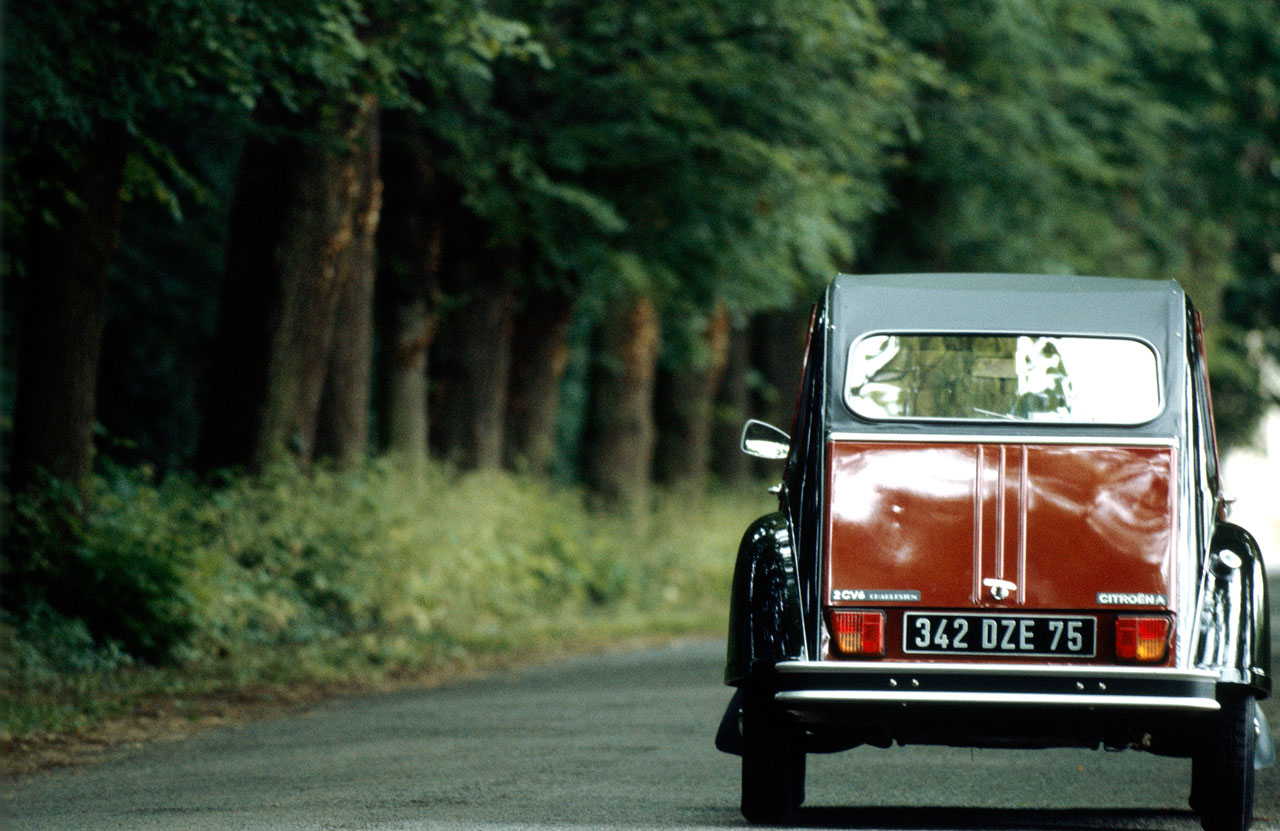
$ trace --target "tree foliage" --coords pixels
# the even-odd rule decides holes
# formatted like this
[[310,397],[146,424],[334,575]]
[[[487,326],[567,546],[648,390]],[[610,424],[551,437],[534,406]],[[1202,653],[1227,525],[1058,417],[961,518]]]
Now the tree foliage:
[[1236,279],[1226,287],[1222,312],[1225,324],[1218,330],[1218,350],[1211,358],[1219,422],[1227,427],[1225,438],[1234,443],[1247,440],[1264,407],[1280,405],[1280,382],[1276,378],[1280,360],[1280,9],[1272,2],[1249,0],[1235,4],[1199,3],[1202,19],[1213,43],[1200,85],[1213,93],[1203,110],[1201,147],[1215,188],[1214,213],[1223,217],[1233,240],[1232,258]]
[[871,3],[598,3],[551,2],[515,4],[509,13],[528,21],[547,58],[541,63],[498,62],[490,104],[457,142],[452,171],[464,183],[469,205],[494,224],[497,244],[533,247],[542,275],[593,293],[621,283],[661,300],[686,295],[705,307],[720,298],[746,309],[791,301],[851,259],[855,227],[883,203],[883,171],[891,165],[923,63],[889,36]]
[[[1207,316],[1220,431],[1230,444],[1246,440],[1261,411],[1257,367],[1265,352],[1275,356],[1276,228],[1276,128],[1277,15],[1274,3],[1225,3],[1214,0],[1106,0],[1102,2],[986,0],[961,5],[889,0],[882,5],[889,28],[935,61],[939,80],[922,99],[918,137],[908,149],[909,162],[893,177],[893,208],[878,220],[872,252],[858,262],[862,270],[977,270],[1070,272],[1178,279]],[[1272,332],[1263,349],[1245,331]]]
[[1152,52],[1175,64],[1197,57],[1207,47],[1185,5],[1126,0],[1101,3],[1050,2],[1031,4],[1003,0],[987,0],[974,4],[931,4],[901,0],[887,14],[894,28],[937,62],[941,78],[921,108],[920,139],[911,147],[912,159],[896,186],[897,208],[883,223],[875,265],[888,268],[927,265],[936,270],[1077,271],[1145,277],[1187,270],[1179,259],[1201,213],[1186,203],[1178,156],[1186,147],[1180,139],[1192,116],[1160,93],[1151,74],[1141,71],[1141,52]]

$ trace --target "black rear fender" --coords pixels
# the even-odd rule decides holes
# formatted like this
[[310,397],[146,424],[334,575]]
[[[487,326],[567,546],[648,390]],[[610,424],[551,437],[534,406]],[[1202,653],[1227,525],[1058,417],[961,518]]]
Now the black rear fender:
[[727,684],[739,686],[750,678],[769,673],[778,661],[805,658],[803,619],[791,533],[783,513],[777,512],[762,516],[748,528],[740,544],[733,581],[728,639],[728,657],[725,678]]
[[1245,529],[1231,523],[1221,522],[1216,527],[1211,541],[1209,557],[1205,565],[1200,594],[1198,628],[1194,643],[1196,667],[1218,670],[1222,683],[1249,686],[1257,697],[1268,696],[1271,686],[1269,608],[1265,567],[1257,542]]

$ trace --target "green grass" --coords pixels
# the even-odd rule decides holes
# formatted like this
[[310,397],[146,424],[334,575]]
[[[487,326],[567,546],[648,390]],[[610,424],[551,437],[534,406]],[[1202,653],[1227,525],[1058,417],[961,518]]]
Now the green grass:
[[[38,601],[9,616],[0,631],[4,678],[3,739],[79,729],[106,717],[126,715],[155,695],[178,697],[324,682],[377,681],[389,676],[597,646],[625,638],[723,633],[737,542],[749,521],[772,508],[762,489],[699,495],[657,493],[647,508],[624,514],[590,512],[579,491],[505,473],[461,474],[441,464],[417,471],[383,458],[355,471],[274,472],[262,477],[232,477],[213,487],[178,478],[152,484],[143,474],[118,471],[94,481],[88,505],[66,543],[48,545],[28,576],[34,586],[46,581],[58,612]],[[25,542],[39,548],[55,523],[27,521]],[[137,661],[120,644],[137,644],[164,656],[157,666]],[[110,641],[101,631],[124,633]]]

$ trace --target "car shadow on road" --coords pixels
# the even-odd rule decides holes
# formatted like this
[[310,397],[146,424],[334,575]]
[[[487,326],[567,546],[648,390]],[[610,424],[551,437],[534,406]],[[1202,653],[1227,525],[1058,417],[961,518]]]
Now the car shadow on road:
[[800,808],[789,825],[804,828],[863,829],[910,829],[914,831],[984,831],[988,829],[1036,828],[1057,831],[1087,831],[1130,828],[1175,830],[1199,829],[1198,816],[1190,810],[1117,808],[1021,809],[981,808],[960,808],[941,806],[899,807],[817,807]]

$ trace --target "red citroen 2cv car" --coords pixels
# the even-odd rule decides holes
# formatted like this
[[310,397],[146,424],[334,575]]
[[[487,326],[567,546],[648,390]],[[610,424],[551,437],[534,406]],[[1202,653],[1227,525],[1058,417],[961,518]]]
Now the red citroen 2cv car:
[[803,800],[806,754],[894,744],[1132,749],[1193,759],[1190,803],[1208,831],[1241,831],[1251,823],[1254,770],[1273,757],[1267,725],[1255,701],[1270,693],[1270,652],[1265,574],[1258,546],[1246,531],[1225,521],[1199,317],[1177,283],[1020,274],[838,276],[815,308],[792,436],[761,422],[748,422],[741,438],[745,453],[786,460],[777,511],[754,522],[741,543],[733,582],[726,682],[737,688],[717,736],[717,747],[742,756],[742,812],[752,823],[785,823]]

